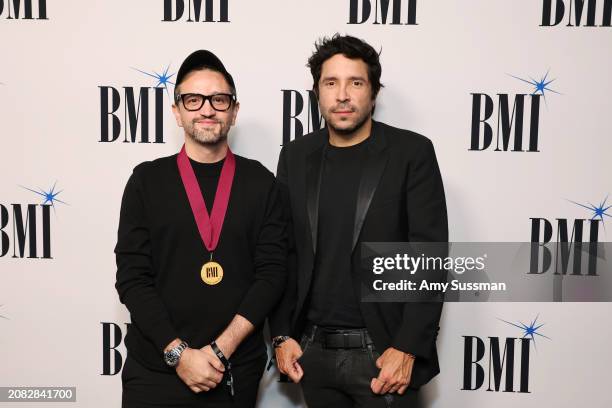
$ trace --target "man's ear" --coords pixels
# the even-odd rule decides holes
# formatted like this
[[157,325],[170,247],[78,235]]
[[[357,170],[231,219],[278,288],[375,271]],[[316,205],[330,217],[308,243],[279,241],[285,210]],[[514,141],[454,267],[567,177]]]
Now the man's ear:
[[179,127],[183,127],[178,106],[175,104],[173,104],[172,107],[172,111],[175,118],[176,122]]
[[236,120],[238,112],[240,107],[240,103],[236,101],[234,105],[231,124],[232,126],[235,125]]

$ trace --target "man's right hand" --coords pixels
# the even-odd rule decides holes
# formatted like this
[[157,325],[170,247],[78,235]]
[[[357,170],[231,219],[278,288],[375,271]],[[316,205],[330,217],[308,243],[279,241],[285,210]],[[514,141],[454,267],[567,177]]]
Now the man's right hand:
[[223,365],[216,355],[208,353],[200,349],[187,348],[182,353],[178,364],[176,368],[176,372],[181,379],[193,392],[198,393],[202,391],[208,391],[216,386],[222,381],[223,373],[225,369]]
[[290,338],[280,344],[280,346],[275,348],[275,354],[278,368],[280,372],[287,375],[294,383],[298,383],[302,378],[304,373],[300,365],[297,361],[303,354],[301,347],[294,339]]

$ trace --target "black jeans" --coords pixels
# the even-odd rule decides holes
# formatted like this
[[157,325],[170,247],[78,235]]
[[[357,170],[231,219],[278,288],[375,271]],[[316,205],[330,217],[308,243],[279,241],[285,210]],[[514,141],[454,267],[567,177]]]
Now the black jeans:
[[301,343],[303,354],[299,361],[304,373],[301,383],[305,400],[309,408],[386,408],[391,407],[412,408],[417,406],[417,390],[409,389],[402,395],[396,393],[392,394],[378,395],[373,393],[370,386],[372,378],[377,377],[380,370],[376,367],[375,362],[380,355],[373,345],[358,348],[344,349],[330,349],[312,338],[311,333],[307,333],[302,338]]
[[175,372],[165,373],[148,369],[135,360],[128,353],[122,374],[123,391],[122,396],[122,408],[148,408],[152,407],[183,408],[199,407],[206,408],[251,408],[255,406],[259,384],[268,356],[264,354],[244,364],[232,366],[232,372],[235,385],[235,397],[231,397],[228,389],[224,382],[207,392],[201,392],[197,394],[190,390]]

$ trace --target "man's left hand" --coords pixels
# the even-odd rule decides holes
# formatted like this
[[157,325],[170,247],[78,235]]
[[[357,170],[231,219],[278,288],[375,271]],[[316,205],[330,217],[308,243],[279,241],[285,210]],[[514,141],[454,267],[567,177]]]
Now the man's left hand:
[[371,389],[376,394],[396,393],[403,394],[409,385],[414,362],[414,356],[391,347],[390,346],[376,361],[376,365],[380,370],[378,377],[371,380]]

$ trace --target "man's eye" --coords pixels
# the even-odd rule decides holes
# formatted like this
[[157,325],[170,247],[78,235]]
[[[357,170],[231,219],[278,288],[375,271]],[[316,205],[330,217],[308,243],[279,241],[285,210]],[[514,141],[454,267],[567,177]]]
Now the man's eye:
[[353,85],[357,87],[359,87],[363,85],[363,82],[361,81],[353,81]]

